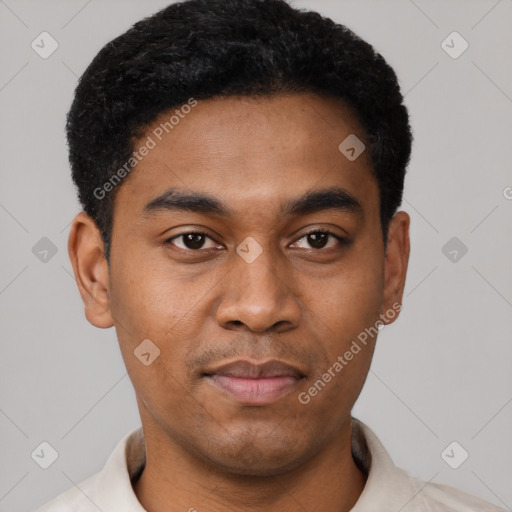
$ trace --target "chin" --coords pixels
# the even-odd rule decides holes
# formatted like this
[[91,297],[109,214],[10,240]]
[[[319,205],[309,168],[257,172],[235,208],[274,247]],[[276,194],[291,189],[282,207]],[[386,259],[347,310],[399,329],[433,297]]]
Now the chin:
[[203,456],[207,459],[209,464],[214,466],[218,469],[231,475],[254,477],[265,477],[282,475],[296,469],[316,454],[315,446],[309,445],[303,440],[298,440],[291,434],[283,438],[279,439],[267,437],[256,436],[251,439],[246,437],[236,442],[231,438],[227,438],[224,443],[220,442],[214,443],[215,451],[207,453],[203,452]]
[[227,458],[224,456],[214,457],[209,457],[211,463],[218,469],[233,476],[248,477],[274,477],[288,473],[299,467],[307,457],[302,457],[294,454],[285,458],[282,454],[280,460],[275,460],[274,454],[270,454],[267,458],[263,453],[258,452],[259,457],[253,459],[246,456],[237,459]]

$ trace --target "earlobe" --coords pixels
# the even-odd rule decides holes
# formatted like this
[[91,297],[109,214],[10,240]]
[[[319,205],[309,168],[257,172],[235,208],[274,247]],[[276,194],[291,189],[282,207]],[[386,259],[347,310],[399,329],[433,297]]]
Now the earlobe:
[[110,309],[110,279],[108,267],[104,254],[104,245],[99,231],[94,221],[85,212],[80,212],[73,220],[68,240],[68,251],[78,288],[84,304],[86,318],[91,324],[99,328],[108,328],[114,326]]
[[[383,297],[383,303],[381,312],[381,316],[386,324],[392,323],[398,316],[396,312],[401,307],[408,265],[410,250],[410,241],[409,237],[410,217],[406,212],[400,211],[395,214],[392,219],[389,227],[388,236],[388,242],[385,257],[385,275]],[[395,312],[391,315],[386,314],[392,311]]]

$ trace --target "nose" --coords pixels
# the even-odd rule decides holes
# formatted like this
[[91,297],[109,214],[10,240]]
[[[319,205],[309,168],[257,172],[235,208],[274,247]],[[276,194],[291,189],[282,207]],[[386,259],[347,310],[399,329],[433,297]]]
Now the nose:
[[232,269],[223,280],[222,295],[218,303],[216,314],[218,324],[227,329],[233,330],[245,327],[255,332],[263,332],[273,330],[281,332],[295,328],[299,325],[301,313],[300,303],[294,292],[294,287],[291,281],[291,271],[285,267],[285,263],[277,261],[277,257],[268,251],[264,251],[255,261],[249,263],[236,254]]

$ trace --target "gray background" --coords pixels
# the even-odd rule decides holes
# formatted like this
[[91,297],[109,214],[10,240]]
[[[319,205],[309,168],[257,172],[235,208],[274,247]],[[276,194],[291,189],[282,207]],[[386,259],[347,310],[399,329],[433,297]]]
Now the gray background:
[[[381,332],[372,368],[354,413],[375,431],[398,464],[424,480],[451,484],[509,509],[512,505],[512,342],[512,240],[512,176],[510,158],[512,127],[512,0],[447,1],[419,0],[376,1],[302,0],[293,4],[315,9],[343,23],[374,45],[396,70],[410,111],[415,140],[402,208],[412,216],[412,252],[401,319]],[[1,155],[0,221],[2,229],[2,249],[0,257],[0,309],[2,332],[0,367],[0,511],[28,511],[100,469],[120,438],[139,423],[134,394],[122,361],[113,329],[98,330],[87,323],[68,259],[66,245],[70,222],[79,208],[70,178],[64,135],[64,121],[78,77],[102,46],[136,21],[167,5],[169,1],[42,1],[0,0],[0,29],[2,64],[0,71]],[[54,465],[43,471],[29,456],[42,441],[48,441],[60,454]],[[470,455],[458,469],[449,468],[440,454],[455,439]],[[42,31],[48,31],[60,46],[48,59],[42,59],[30,46]],[[440,43],[455,30],[470,44],[458,59],[450,58]],[[42,237],[49,238],[58,251],[44,263],[31,250]],[[455,236],[469,249],[453,263],[441,249]]]

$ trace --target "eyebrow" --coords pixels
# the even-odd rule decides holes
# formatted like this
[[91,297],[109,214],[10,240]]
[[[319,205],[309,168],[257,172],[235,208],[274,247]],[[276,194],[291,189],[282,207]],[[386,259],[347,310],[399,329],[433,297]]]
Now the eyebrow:
[[302,216],[327,210],[333,210],[362,217],[364,210],[362,204],[351,194],[346,189],[339,187],[331,187],[326,189],[314,190],[299,198],[288,201],[283,208],[283,214],[286,216]]
[[[302,216],[328,210],[333,210],[362,217],[364,211],[361,203],[344,188],[335,186],[328,188],[310,191],[301,197],[289,200],[281,206],[281,213],[285,216]],[[154,214],[166,211],[188,211],[226,218],[233,217],[236,213],[225,204],[216,198],[199,192],[182,192],[174,189],[170,189],[148,202],[143,209],[142,214],[146,218]]]

